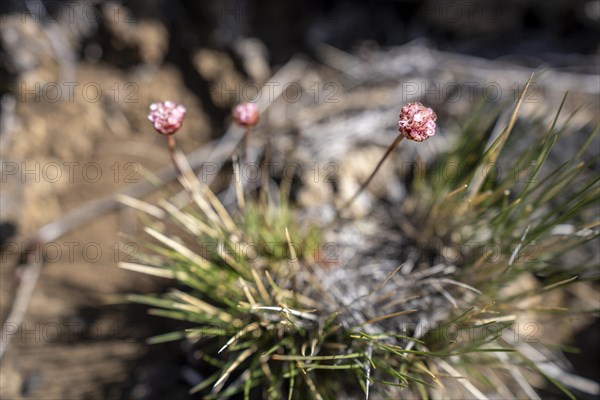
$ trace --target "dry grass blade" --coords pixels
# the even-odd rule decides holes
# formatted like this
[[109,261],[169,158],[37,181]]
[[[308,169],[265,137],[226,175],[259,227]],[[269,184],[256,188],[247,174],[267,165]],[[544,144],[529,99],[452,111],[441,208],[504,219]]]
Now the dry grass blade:
[[165,216],[165,212],[159,208],[146,202],[140,200],[133,197],[122,194],[117,194],[115,197],[117,201],[118,201],[122,204],[138,210],[150,215],[158,219],[163,219]]
[[574,281],[578,279],[578,276],[574,276],[574,277],[569,278],[543,287],[543,291],[549,291],[554,289],[560,286],[565,285]]
[[255,310],[263,310],[280,312],[284,314],[288,314],[292,315],[308,320],[314,321],[318,320],[318,317],[309,313],[295,310],[287,308],[274,306],[258,306],[253,308]]
[[369,325],[374,324],[381,321],[392,318],[402,315],[404,315],[416,312],[419,310],[407,310],[405,311],[401,311],[393,313],[388,314],[374,318],[371,319],[363,323],[362,325]]
[[[515,381],[523,391],[528,398],[534,400],[541,400],[540,396],[539,396],[528,382],[521,372],[518,368],[508,368],[508,371]],[[509,356],[507,354],[498,352],[500,353],[495,353],[495,356],[502,362],[507,365],[510,364]]]
[[202,311],[209,315],[216,317],[224,323],[228,324],[230,323],[234,323],[234,319],[231,314],[225,312],[221,309],[217,307],[211,305],[201,300],[196,297],[176,289],[171,291],[171,295],[180,300],[188,304],[194,306],[198,310]]
[[266,303],[269,302],[270,298],[271,298],[265,287],[256,270],[253,266],[251,266],[250,271],[251,273],[257,289],[261,297],[262,301]]
[[240,167],[239,161],[237,157],[238,156],[234,156],[232,161],[233,165],[235,183],[236,196],[238,208],[242,213],[245,208],[245,202],[244,191],[241,178]]
[[529,232],[530,226],[527,226],[519,242],[512,253],[509,259],[507,269],[503,273],[507,272],[514,263],[519,253],[524,242],[528,232]]
[[218,350],[217,354],[218,354],[222,352],[228,347],[234,343],[246,334],[254,331],[260,329],[260,324],[258,323],[253,323],[245,327],[238,332],[232,337]]
[[198,236],[202,235],[206,235],[209,237],[219,237],[219,232],[195,217],[187,213],[183,212],[178,208],[166,200],[161,200],[159,204],[177,221],[186,229],[191,233]]
[[206,259],[191,250],[184,245],[158,232],[151,228],[147,227],[143,230],[168,247],[174,250],[194,263],[198,266],[205,269],[209,268],[210,264]]
[[256,348],[252,347],[252,348],[247,349],[238,355],[234,362],[226,369],[224,371],[220,378],[216,382],[213,387],[212,393],[217,393],[221,390],[223,385],[233,371],[237,368],[249,357],[256,352]]
[[290,253],[290,264],[291,262],[293,268],[291,269],[295,272],[298,268],[298,257],[295,249],[290,237],[289,231],[287,227],[286,226],[285,231],[286,238],[288,245],[288,246]]
[[443,360],[438,360],[438,365],[453,377],[457,379],[457,381],[466,388],[468,392],[472,394],[476,399],[481,400],[486,400],[490,399],[486,396],[469,381],[464,377],[453,367],[447,362]]
[[153,276],[171,279],[175,278],[176,275],[174,271],[166,269],[149,266],[139,264],[124,262],[119,263],[119,267],[128,270],[142,273]]

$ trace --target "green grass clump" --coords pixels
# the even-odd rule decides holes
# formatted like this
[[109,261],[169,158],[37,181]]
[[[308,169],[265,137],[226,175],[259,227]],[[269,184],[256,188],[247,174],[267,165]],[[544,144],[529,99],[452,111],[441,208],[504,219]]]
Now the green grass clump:
[[[598,237],[599,177],[592,171],[599,155],[585,161],[582,156],[598,132],[598,125],[591,131],[573,158],[547,169],[545,164],[553,148],[564,140],[571,140],[568,123],[576,113],[572,113],[561,126],[558,121],[567,96],[566,95],[549,127],[544,127],[541,120],[517,125],[518,102],[504,129],[498,129],[499,116],[489,126],[482,128],[480,122],[484,115],[484,106],[475,111],[459,136],[455,146],[436,160],[436,167],[418,166],[410,197],[402,211],[416,228],[407,231],[416,233],[412,238],[426,248],[435,242],[436,249],[451,250],[451,260],[458,268],[451,278],[466,288],[477,288],[452,312],[455,316],[435,327],[423,339],[428,349],[434,350],[445,359],[449,354],[457,370],[491,390],[498,384],[485,378],[484,367],[488,375],[518,366],[540,372],[571,397],[570,392],[557,380],[541,371],[537,364],[526,358],[520,350],[528,346],[529,339],[540,346],[540,336],[518,336],[519,329],[539,333],[542,315],[553,314],[557,321],[572,314],[559,303],[544,303],[551,293],[582,281],[599,279],[595,263],[576,264],[565,260],[569,252]],[[521,395],[531,396],[533,388],[524,383],[518,369],[512,373],[512,382],[520,386]],[[534,277],[540,283],[524,290],[515,290],[522,279]],[[452,180],[444,179],[447,165],[453,165]],[[466,390],[472,395],[477,394],[476,389],[466,385]],[[528,146],[518,146],[521,141],[528,141]],[[537,306],[526,306],[533,301]],[[507,352],[499,357],[497,352]]]
[[[296,399],[379,398],[455,396],[484,396],[488,393],[503,393],[497,387],[500,381],[516,396],[532,395],[533,389],[524,376],[533,371],[545,375],[568,394],[568,390],[528,357],[521,342],[507,339],[520,314],[533,311],[523,307],[523,301],[572,285],[582,278],[596,279],[593,265],[564,265],[560,259],[568,250],[598,237],[598,221],[588,221],[590,208],[599,204],[598,178],[587,171],[597,160],[581,159],[599,127],[592,131],[574,158],[548,171],[542,169],[556,143],[569,131],[568,121],[559,125],[559,109],[551,126],[517,123],[521,97],[502,129],[494,129],[502,121],[497,118],[488,126],[482,126],[483,108],[474,111],[455,144],[436,159],[435,166],[457,165],[459,173],[446,180],[442,169],[417,163],[410,178],[412,185],[406,200],[398,206],[404,216],[400,230],[419,251],[418,260],[410,272],[402,273],[404,259],[398,259],[395,267],[376,271],[385,278],[369,279],[347,269],[339,280],[344,293],[336,296],[324,283],[323,277],[346,266],[323,263],[322,240],[330,226],[304,226],[285,194],[273,200],[271,190],[246,198],[238,182],[238,208],[226,209],[214,194],[189,174],[180,179],[195,203],[184,210],[163,201],[161,205],[169,215],[168,223],[145,229],[152,238],[146,245],[151,251],[142,264],[123,263],[124,268],[175,280],[178,285],[164,295],[129,295],[130,300],[151,305],[150,314],[192,322],[195,327],[154,337],[151,342],[185,339],[196,344],[197,353],[215,372],[190,391],[212,400],[240,395],[244,398]],[[542,283],[519,293],[509,288],[523,276],[537,276]],[[518,141],[515,134],[540,142],[516,153],[510,147]],[[502,165],[517,173],[500,175],[490,166]],[[559,305],[548,305],[542,312],[563,312]],[[570,223],[570,234],[554,229]],[[445,256],[448,249],[455,251],[451,262]],[[367,287],[367,295],[355,295]],[[335,224],[351,223],[340,219]]]

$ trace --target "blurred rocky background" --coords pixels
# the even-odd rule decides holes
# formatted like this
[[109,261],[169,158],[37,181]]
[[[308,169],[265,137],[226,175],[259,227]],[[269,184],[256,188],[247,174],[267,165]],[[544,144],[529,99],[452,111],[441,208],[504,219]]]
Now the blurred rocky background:
[[[0,316],[7,317],[21,276],[16,260],[23,244],[38,228],[82,204],[137,181],[169,162],[160,137],[154,134],[146,118],[148,103],[168,99],[184,103],[188,109],[184,129],[177,136],[186,152],[221,136],[229,121],[230,106],[243,99],[243,85],[261,85],[294,57],[306,60],[306,76],[346,88],[404,78],[450,82],[499,82],[514,92],[532,70],[550,70],[540,84],[541,101],[553,110],[567,88],[578,102],[589,105],[581,125],[596,117],[600,85],[599,70],[600,0],[527,0],[523,1],[443,0],[410,1],[178,0],[97,1],[75,0],[3,0],[0,4],[0,152],[2,179],[0,183],[0,239],[5,245],[0,273]],[[90,226],[70,233],[54,245],[62,255],[46,265],[20,331],[2,332],[14,336],[0,371],[0,396],[4,399],[31,398],[41,399],[124,398],[142,399],[187,398],[186,391],[199,377],[176,350],[181,344],[146,346],[145,337],[168,331],[170,322],[146,316],[142,307],[100,306],[108,294],[158,289],[162,283],[137,277],[116,268],[114,262],[129,251],[115,246],[119,232],[135,232],[135,218],[126,210],[97,220]],[[599,356],[596,329],[583,331],[575,343],[587,350],[573,359],[582,375],[598,380],[598,369],[589,367]],[[466,103],[440,113],[465,112],[475,105],[472,99],[464,98]],[[343,96],[347,109],[364,107],[368,99],[362,97],[353,103]],[[101,249],[98,258],[87,250]],[[374,104],[387,97],[373,96]]]

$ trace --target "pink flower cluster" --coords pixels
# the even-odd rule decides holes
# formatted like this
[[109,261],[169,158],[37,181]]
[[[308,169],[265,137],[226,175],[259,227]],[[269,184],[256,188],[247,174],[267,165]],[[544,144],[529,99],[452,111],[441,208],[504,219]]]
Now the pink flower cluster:
[[160,133],[165,135],[169,135],[173,134],[182,126],[182,122],[186,112],[186,108],[182,105],[171,101],[152,103],[150,106],[150,111],[148,118],[153,124],[154,128]]
[[260,116],[258,108],[255,103],[241,103],[235,106],[232,112],[232,116],[235,121],[239,124],[245,127],[250,127],[258,123]]
[[405,104],[401,109],[398,122],[400,133],[407,139],[419,142],[422,142],[435,134],[437,117],[434,111],[430,108],[426,107],[422,104],[418,102]]

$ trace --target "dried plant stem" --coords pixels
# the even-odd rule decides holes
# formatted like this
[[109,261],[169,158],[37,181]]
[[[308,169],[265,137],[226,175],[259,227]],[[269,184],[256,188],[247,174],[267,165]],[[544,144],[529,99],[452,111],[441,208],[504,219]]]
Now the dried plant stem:
[[346,210],[356,199],[364,190],[370,183],[381,167],[385,161],[396,147],[397,147],[404,137],[402,134],[399,134],[391,145],[387,149],[385,153],[373,171],[367,179],[354,194],[347,202],[343,204],[337,212],[337,217],[341,216],[342,212]]
[[34,241],[29,247],[27,251],[29,253],[26,258],[26,264],[23,269],[21,278],[15,296],[12,306],[3,326],[2,335],[2,339],[0,342],[0,361],[4,355],[14,334],[7,334],[8,327],[11,326],[16,330],[20,327],[24,319],[31,298],[37,282],[41,273],[44,262],[43,247],[45,243],[38,241]]

